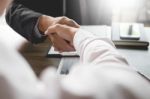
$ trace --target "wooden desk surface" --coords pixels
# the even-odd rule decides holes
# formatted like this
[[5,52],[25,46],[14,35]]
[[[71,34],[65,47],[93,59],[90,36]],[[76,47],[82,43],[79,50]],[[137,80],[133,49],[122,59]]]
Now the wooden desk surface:
[[43,70],[49,66],[55,66],[53,67],[58,68],[60,60],[60,58],[47,58],[46,56],[48,51],[51,46],[50,42],[48,41],[50,40],[46,40],[46,41],[40,44],[38,44],[34,45],[30,43],[26,43],[23,48],[23,49],[20,50],[21,53],[31,66],[37,75],[39,75],[42,71]]
[[44,69],[49,66],[55,66],[57,69],[57,67],[59,64],[60,59],[56,58],[54,59],[50,58],[46,58],[46,53],[47,55],[48,50],[50,47],[50,42],[47,40],[43,43],[35,45],[34,45],[30,43],[25,39],[17,33],[12,30],[5,22],[1,23],[0,24],[0,37],[1,41],[12,48],[14,48],[14,49],[19,51],[24,57],[31,66],[37,75],[39,75],[43,69]]

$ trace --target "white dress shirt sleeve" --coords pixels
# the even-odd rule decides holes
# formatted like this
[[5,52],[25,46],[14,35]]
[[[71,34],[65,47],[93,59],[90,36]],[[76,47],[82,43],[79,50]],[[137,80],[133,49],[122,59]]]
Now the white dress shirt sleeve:
[[85,31],[81,29],[79,29],[75,35],[74,40],[74,44],[77,51],[80,56],[81,60],[81,62],[86,63],[92,63],[96,64],[101,63],[109,63],[109,62],[125,64],[128,65],[128,64],[124,57],[119,53],[118,52],[115,47],[111,40],[110,40],[106,38],[104,38],[96,37],[89,32]]
[[129,66],[125,58],[120,54],[119,54],[115,48],[113,43],[109,39],[96,37],[90,33],[86,31],[79,29],[75,35],[74,40],[74,44],[77,51],[80,56],[81,60],[81,63],[73,67],[69,74],[61,81],[62,88],[65,98],[62,99],[113,99],[111,98],[118,99],[148,99],[149,95],[148,91],[150,91],[150,86],[148,81],[146,80],[134,70],[130,67]]

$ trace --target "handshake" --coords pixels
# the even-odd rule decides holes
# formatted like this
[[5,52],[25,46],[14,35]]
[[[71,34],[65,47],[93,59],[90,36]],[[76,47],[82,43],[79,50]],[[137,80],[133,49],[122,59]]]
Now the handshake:
[[40,17],[38,26],[40,31],[41,31],[46,35],[47,35],[50,40],[51,40],[52,44],[56,51],[63,52],[75,51],[75,49],[73,45],[73,39],[75,34],[79,28],[80,26],[73,20],[66,17],[56,17],[56,18],[48,16],[43,15],[43,16]]

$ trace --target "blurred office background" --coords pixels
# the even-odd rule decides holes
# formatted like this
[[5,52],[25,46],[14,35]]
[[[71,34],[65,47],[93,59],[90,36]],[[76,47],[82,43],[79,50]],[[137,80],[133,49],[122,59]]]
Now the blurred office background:
[[58,16],[62,16],[63,14],[63,9],[62,11],[63,7],[63,0],[13,0],[16,1],[31,9],[35,11],[40,12],[44,14],[54,16],[54,17]]
[[112,22],[141,22],[147,25],[150,25],[150,0],[66,0],[67,2],[66,15],[69,17],[74,19],[84,25],[111,25]]
[[[53,16],[60,16],[65,15],[73,19],[79,23],[79,24],[86,25],[111,25],[112,22],[141,22],[147,24],[145,25],[150,25],[150,0],[43,0],[43,4],[40,4],[36,6],[34,6],[34,1],[33,4],[28,4],[27,6],[32,9],[45,14]],[[28,2],[28,0],[19,0],[22,1]],[[37,3],[40,2],[37,0],[36,4]]]

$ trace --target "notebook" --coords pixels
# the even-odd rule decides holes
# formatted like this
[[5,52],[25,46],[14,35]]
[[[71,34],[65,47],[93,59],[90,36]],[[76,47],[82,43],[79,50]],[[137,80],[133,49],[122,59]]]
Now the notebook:
[[[133,40],[129,39],[121,39],[120,34],[120,25],[125,24],[126,24],[128,23],[126,23],[116,23],[112,24],[112,40],[117,48],[121,48],[136,49],[140,49],[147,50],[149,45],[149,43],[147,37],[145,36],[144,25],[142,24],[137,24],[139,25],[139,29],[141,33],[140,38],[138,40],[134,40],[133,38]],[[132,24],[133,23],[129,23],[128,24]]]
[[48,53],[47,57],[57,57],[55,58],[59,57],[57,58],[61,57],[59,58],[64,57],[78,57],[80,56],[76,53],[78,52],[72,51],[74,52],[64,52],[60,53],[60,52],[54,50],[54,47],[51,47]]

